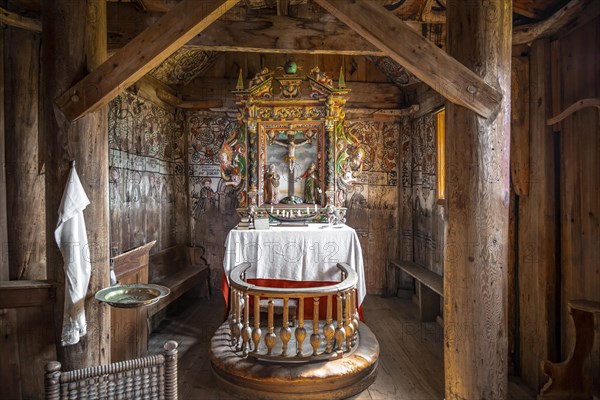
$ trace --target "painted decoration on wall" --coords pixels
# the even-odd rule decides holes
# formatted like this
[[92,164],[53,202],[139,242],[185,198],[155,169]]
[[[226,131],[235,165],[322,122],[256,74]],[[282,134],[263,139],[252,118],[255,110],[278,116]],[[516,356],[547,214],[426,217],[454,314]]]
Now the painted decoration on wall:
[[109,104],[109,192],[111,239],[111,255],[115,256],[131,248],[153,240],[157,240],[156,250],[160,250],[176,243],[178,236],[186,235],[185,229],[176,230],[183,218],[180,207],[186,200],[184,172],[183,113],[172,114],[153,104],[145,101],[127,90]]
[[367,56],[368,60],[376,65],[378,69],[398,86],[406,86],[421,82],[416,77],[409,72],[402,66],[391,58],[386,56],[382,57],[371,56]]
[[401,137],[402,155],[401,165],[402,181],[402,202],[403,210],[407,209],[412,216],[411,227],[403,226],[403,242],[402,247],[408,249],[404,252],[411,260],[419,263],[442,275],[442,256],[444,235],[443,206],[436,204],[436,182],[437,178],[435,120],[433,114],[428,114],[410,122],[405,128]]
[[181,48],[166,60],[150,72],[150,75],[168,85],[186,85],[201,73],[213,63],[218,53],[196,49],[185,48]]
[[191,215],[196,221],[204,215],[213,212],[234,212],[236,208],[244,206],[246,202],[244,186],[246,171],[245,163],[246,157],[245,145],[236,141],[236,133],[238,129],[237,121],[220,114],[199,111],[188,113],[187,118],[189,130],[189,144],[188,153]]

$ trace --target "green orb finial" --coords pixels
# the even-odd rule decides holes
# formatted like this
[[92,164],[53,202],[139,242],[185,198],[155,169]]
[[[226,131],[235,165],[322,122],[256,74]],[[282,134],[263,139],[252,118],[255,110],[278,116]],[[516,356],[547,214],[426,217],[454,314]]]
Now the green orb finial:
[[286,74],[296,74],[298,70],[297,64],[293,61],[290,60],[289,62],[288,60],[284,66],[284,70]]

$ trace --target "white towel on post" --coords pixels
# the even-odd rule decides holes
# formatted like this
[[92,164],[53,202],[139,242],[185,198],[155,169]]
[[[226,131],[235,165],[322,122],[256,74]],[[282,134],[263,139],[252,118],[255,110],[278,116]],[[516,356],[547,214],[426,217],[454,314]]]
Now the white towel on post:
[[59,214],[57,226],[54,235],[64,260],[65,276],[65,298],[61,341],[63,346],[72,345],[78,343],[81,337],[85,335],[87,329],[85,315],[85,299],[91,273],[91,267],[89,250],[83,211],[90,202],[80,181],[73,162],[58,213]]

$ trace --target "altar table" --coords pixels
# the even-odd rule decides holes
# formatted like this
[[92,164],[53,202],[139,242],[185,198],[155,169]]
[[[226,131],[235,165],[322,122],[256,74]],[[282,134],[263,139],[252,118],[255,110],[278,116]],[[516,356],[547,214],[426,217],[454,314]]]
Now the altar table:
[[[232,229],[227,236],[225,244],[224,271],[227,280],[231,270],[241,263],[248,262],[255,266],[254,273],[249,272],[247,278],[263,285],[266,279],[285,284],[282,287],[307,287],[333,283],[341,281],[341,275],[336,263],[346,263],[355,269],[358,276],[357,293],[357,300],[359,307],[366,296],[366,289],[362,251],[356,231],[347,225],[334,225],[315,223],[311,223],[304,227],[288,226],[273,226],[266,230],[242,230]],[[225,278],[222,286],[226,297],[228,292],[227,281]]]

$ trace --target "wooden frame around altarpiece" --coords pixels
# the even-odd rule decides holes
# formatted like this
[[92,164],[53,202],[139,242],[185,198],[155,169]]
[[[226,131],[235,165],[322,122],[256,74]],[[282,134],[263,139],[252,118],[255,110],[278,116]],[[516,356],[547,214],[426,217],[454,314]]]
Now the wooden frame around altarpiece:
[[[239,111],[238,120],[240,128],[240,137],[244,138],[246,150],[246,174],[245,179],[248,198],[248,206],[263,206],[264,177],[269,147],[269,140],[266,136],[267,129],[303,131],[311,129],[317,130],[317,160],[322,191],[319,205],[324,206],[330,204],[336,205],[336,192],[337,188],[336,143],[340,140],[347,140],[343,134],[344,108],[350,89],[343,87],[336,88],[329,82],[320,82],[317,76],[295,76],[285,75],[277,78],[269,77],[245,90],[234,90]],[[273,94],[273,82],[278,82],[282,93]]]

